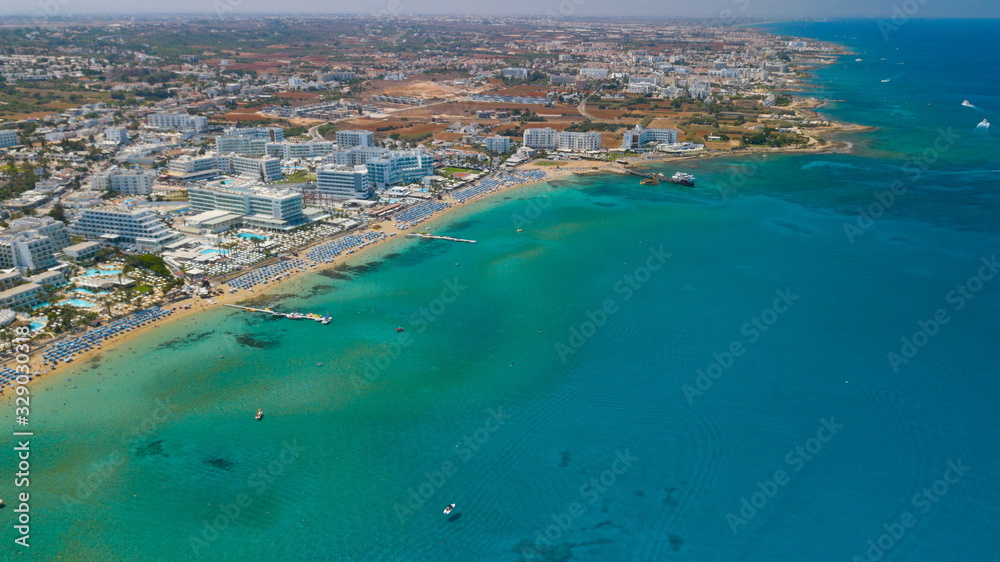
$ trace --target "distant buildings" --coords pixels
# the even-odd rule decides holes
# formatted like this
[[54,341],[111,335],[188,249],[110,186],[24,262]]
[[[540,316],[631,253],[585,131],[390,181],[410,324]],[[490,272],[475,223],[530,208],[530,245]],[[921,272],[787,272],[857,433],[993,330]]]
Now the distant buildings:
[[18,145],[20,143],[18,134],[16,130],[6,129],[0,131],[0,148]]
[[409,151],[393,151],[367,161],[366,165],[370,175],[371,182],[377,189],[383,189],[390,186],[419,181],[423,178],[434,174],[434,160],[430,154],[416,150]]
[[127,129],[122,127],[109,127],[105,129],[105,138],[108,143],[119,145],[125,144],[129,142],[129,137]]
[[288,140],[283,142],[267,143],[266,148],[267,154],[284,160],[318,158],[316,157],[326,156],[336,151],[337,147],[336,143],[329,141],[289,142]]
[[279,142],[284,140],[284,130],[278,127],[259,127],[243,128],[233,127],[226,131],[226,136],[240,137],[265,140],[271,142]]
[[131,209],[114,206],[107,206],[83,209],[80,216],[70,227],[70,234],[92,240],[99,240],[122,245],[133,246],[145,251],[159,251],[166,244],[180,236],[178,232],[171,230],[150,210]]
[[364,166],[349,166],[328,165],[317,168],[317,192],[322,195],[331,197],[335,199],[361,199],[366,198],[370,195],[371,185],[368,168]]
[[205,130],[207,126],[207,118],[203,116],[192,116],[185,113],[158,113],[147,116],[147,122],[149,127],[154,129],[165,130],[172,130],[184,132],[200,132]]
[[537,105],[551,105],[554,100],[554,94],[551,92],[545,96],[518,96],[485,94],[473,94],[469,96],[470,101],[497,103],[507,103]]
[[266,139],[247,136],[222,135],[215,137],[215,147],[217,152],[221,154],[238,154],[248,156],[263,156],[266,152],[266,148],[269,143]]
[[488,152],[505,153],[510,151],[511,145],[510,137],[496,135],[485,138],[485,145]]
[[231,161],[228,155],[220,155],[213,152],[209,152],[203,155],[194,156],[188,155],[181,156],[169,162],[167,168],[167,174],[180,181],[196,181],[214,178],[227,172],[231,169]]
[[127,195],[148,195],[152,193],[152,188],[156,173],[150,170],[132,169],[112,169],[91,177],[89,183],[91,190],[101,191],[112,190]]
[[627,150],[632,150],[639,149],[648,143],[665,143],[672,144],[678,142],[678,130],[674,129],[654,128],[644,128],[637,124],[634,129],[625,132],[621,148]]
[[210,152],[196,156],[187,155],[179,157],[168,164],[167,174],[180,181],[196,181],[212,179],[224,174],[234,174],[242,177],[269,182],[283,178],[280,159],[270,156],[247,156],[235,154],[218,154],[214,152]]
[[345,150],[339,150],[330,154],[326,159],[326,162],[341,165],[355,166],[365,164],[370,160],[390,154],[389,149],[372,147],[362,147],[358,146]]
[[523,80],[527,80],[532,72],[528,69],[524,68],[505,68],[501,70],[501,76],[508,78],[518,79]]
[[26,217],[13,221],[8,229],[0,232],[0,269],[16,268],[23,272],[32,271],[52,267],[58,264],[55,255],[72,244],[64,223],[48,217]]
[[365,130],[337,130],[336,135],[337,143],[341,149],[356,147],[375,147],[374,132]]
[[566,150],[578,152],[601,150],[602,140],[600,132],[593,131],[589,132],[558,132],[551,128],[530,128],[524,130],[523,137],[524,146],[535,149],[546,150]]
[[200,211],[226,211],[240,216],[243,224],[247,226],[275,230],[288,230],[304,224],[306,220],[303,211],[303,202],[301,193],[282,189],[273,189],[261,186],[226,187],[218,186],[207,186],[189,188],[189,196],[192,209]]

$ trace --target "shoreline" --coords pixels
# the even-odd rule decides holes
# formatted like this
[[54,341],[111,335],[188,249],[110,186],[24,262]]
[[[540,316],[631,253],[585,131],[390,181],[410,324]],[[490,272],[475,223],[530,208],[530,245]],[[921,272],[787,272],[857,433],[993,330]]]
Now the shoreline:
[[[817,111],[827,100],[811,97],[799,97],[792,91],[795,98],[790,107],[799,119],[828,121],[829,125],[809,131],[807,145],[794,147],[752,147],[744,149],[701,151],[691,155],[661,154],[651,157],[624,157],[620,159],[628,162],[627,166],[616,161],[577,160],[555,165],[539,165],[537,160],[517,166],[511,171],[545,171],[545,178],[503,187],[462,202],[456,201],[449,191],[441,200],[451,206],[428,217],[424,221],[405,230],[397,229],[392,219],[370,224],[364,229],[344,234],[354,234],[371,231],[382,232],[386,236],[351,253],[338,255],[332,261],[301,269],[296,269],[277,279],[257,285],[257,289],[240,290],[206,299],[193,296],[171,303],[172,311],[168,317],[131,331],[120,334],[76,355],[72,363],[62,363],[46,369],[40,355],[52,344],[63,339],[79,337],[84,334],[75,334],[51,339],[31,348],[29,365],[31,373],[40,373],[27,384],[32,387],[40,380],[67,373],[70,368],[87,362],[104,352],[116,349],[126,342],[183,319],[230,304],[236,304],[274,293],[278,289],[305,276],[338,267],[352,260],[366,256],[387,245],[401,235],[403,240],[409,232],[418,232],[418,227],[429,223],[437,225],[460,210],[490,202],[499,195],[529,186],[559,181],[568,177],[596,174],[629,175],[629,170],[672,161],[683,162],[694,160],[751,156],[758,153],[795,154],[850,153],[854,145],[849,141],[833,138],[841,134],[874,131],[875,127],[829,120]],[[300,254],[339,237],[323,238],[294,251]],[[0,367],[13,368],[17,364],[13,358],[0,362]],[[249,266],[234,277],[254,271],[258,266]]]
[[[41,354],[52,344],[63,339],[79,337],[86,332],[48,340],[30,350],[30,373],[41,373],[25,385],[30,387],[55,375],[62,375],[107,351],[115,350],[125,343],[197,314],[219,309],[225,304],[237,304],[275,293],[279,289],[308,275],[335,268],[355,259],[366,257],[392,243],[406,239],[408,234],[427,224],[438,225],[461,210],[490,203],[499,204],[498,196],[526,187],[563,180],[569,177],[602,174],[628,175],[625,166],[617,163],[581,160],[567,163],[567,166],[539,166],[533,161],[512,169],[518,171],[541,170],[547,172],[544,178],[504,187],[460,203],[447,193],[441,201],[452,205],[429,217],[424,221],[405,230],[398,230],[391,219],[372,224],[365,229],[354,231],[349,234],[373,231],[383,233],[387,236],[352,253],[336,256],[331,262],[321,263],[303,270],[297,269],[280,278],[257,285],[255,289],[243,290],[203,299],[199,297],[190,297],[171,303],[172,313],[167,317],[150,324],[103,341],[100,345],[74,355],[74,361],[47,368],[41,363]],[[629,168],[674,161],[683,162],[694,160],[747,156],[756,152],[807,153],[841,152],[830,147],[817,145],[795,149],[716,151],[689,156],[664,155],[645,159],[630,158]],[[329,242],[332,238],[324,238],[295,251],[301,254],[316,246]],[[10,368],[16,364],[12,358],[0,364]],[[254,271],[258,267],[252,266],[240,271],[240,275]],[[164,304],[161,309],[171,310]]]

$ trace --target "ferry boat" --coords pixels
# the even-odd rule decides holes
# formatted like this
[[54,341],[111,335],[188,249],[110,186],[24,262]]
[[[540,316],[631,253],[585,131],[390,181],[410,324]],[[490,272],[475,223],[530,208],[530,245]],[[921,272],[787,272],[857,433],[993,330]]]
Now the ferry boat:
[[256,415],[255,414],[255,419],[258,421],[262,420],[263,416],[263,413],[261,409],[258,409]]
[[677,172],[667,179],[669,182],[689,187],[693,187],[695,184],[695,176],[691,174],[681,172]]
[[455,503],[451,503],[453,504],[450,504],[443,510],[443,514],[447,515],[451,513],[457,505]]

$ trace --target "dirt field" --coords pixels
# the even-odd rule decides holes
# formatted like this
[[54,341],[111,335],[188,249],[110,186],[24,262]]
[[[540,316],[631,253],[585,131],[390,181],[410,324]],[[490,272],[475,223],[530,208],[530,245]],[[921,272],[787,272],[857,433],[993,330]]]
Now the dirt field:
[[418,80],[396,81],[374,81],[370,84],[379,92],[387,95],[406,96],[415,97],[423,99],[436,98],[446,98],[450,96],[456,95],[456,93],[434,82],[420,79]]

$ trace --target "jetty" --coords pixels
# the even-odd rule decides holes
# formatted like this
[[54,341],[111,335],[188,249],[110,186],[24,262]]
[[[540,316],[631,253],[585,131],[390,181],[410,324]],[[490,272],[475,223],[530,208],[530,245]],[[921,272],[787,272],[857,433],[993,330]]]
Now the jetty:
[[456,238],[447,236],[434,235],[418,233],[411,233],[406,236],[428,239],[446,240],[449,241],[475,244],[477,241],[473,240]]
[[252,307],[248,307],[231,304],[224,304],[224,306],[235,308],[247,311],[268,314],[273,316],[277,316],[295,320],[304,319],[313,320],[325,325],[331,323],[332,319],[329,315],[320,315],[311,313],[305,314],[297,312],[285,313],[274,311],[268,308],[260,309]]

